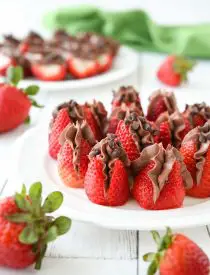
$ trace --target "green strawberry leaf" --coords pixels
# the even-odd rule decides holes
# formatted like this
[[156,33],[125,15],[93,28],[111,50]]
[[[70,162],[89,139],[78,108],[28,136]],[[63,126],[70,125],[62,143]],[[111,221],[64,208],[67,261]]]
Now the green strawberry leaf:
[[156,254],[154,253],[150,253],[152,252],[148,253],[144,255],[143,256],[143,260],[146,262],[152,262],[154,259]]
[[159,233],[156,231],[151,231],[152,236],[157,245],[159,245],[161,240]]
[[29,190],[29,196],[32,200],[33,201],[38,201],[36,200],[40,201],[41,200],[42,190],[42,186],[41,182],[36,182],[32,184]]
[[23,70],[21,66],[10,66],[7,71],[7,82],[15,86],[17,86],[17,85],[22,78],[23,80]]
[[7,216],[7,218],[10,222],[21,223],[29,223],[33,222],[33,216],[29,213],[17,213]]
[[26,188],[25,184],[23,184],[22,187],[21,194],[22,196],[26,196],[27,191]]
[[30,97],[29,99],[30,99],[32,106],[39,108],[43,108],[44,106],[45,105],[41,105],[37,103],[34,99]]
[[31,85],[29,86],[25,89],[24,90],[25,94],[33,96],[37,94],[39,91],[39,86],[35,85]]
[[25,211],[27,210],[25,201],[25,197],[22,195],[18,193],[16,193],[15,196],[15,202],[18,208]]
[[33,244],[37,242],[38,242],[39,238],[39,237],[37,233],[34,229],[29,226],[26,226],[22,231],[19,236],[19,241],[24,244]]
[[27,117],[24,122],[24,124],[28,125],[29,123],[30,125],[30,120],[31,122],[30,116],[27,116]]
[[45,239],[46,243],[54,241],[58,236],[59,235],[58,232],[57,227],[54,225],[50,227],[47,232],[46,237]]
[[153,260],[149,266],[147,273],[147,275],[153,275],[157,272],[158,266],[157,262],[154,260],[154,262]]
[[42,205],[42,209],[45,213],[49,213],[53,212],[58,209],[61,205],[63,201],[63,196],[61,192],[57,191],[55,191],[48,195],[44,202],[43,207]]
[[71,219],[67,217],[63,216],[59,216],[61,217],[56,218],[54,222],[53,221],[53,225],[55,225],[57,227],[58,235],[62,235],[68,232],[71,226]]

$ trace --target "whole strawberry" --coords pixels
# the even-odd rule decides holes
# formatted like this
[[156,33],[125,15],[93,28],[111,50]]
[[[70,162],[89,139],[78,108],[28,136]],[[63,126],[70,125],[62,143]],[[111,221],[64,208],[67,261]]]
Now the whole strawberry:
[[34,85],[30,86],[25,89],[21,89],[17,87],[18,82],[20,81],[23,75],[22,67],[10,67],[7,72],[7,83],[1,84],[0,87],[0,133],[9,131],[14,129],[23,123],[28,123],[30,120],[29,114],[31,106],[37,107],[39,108],[44,106],[39,105],[32,97],[38,93],[39,87]]
[[34,263],[36,269],[40,269],[42,261],[46,252],[48,243],[54,241],[57,237],[66,233],[70,229],[71,221],[68,217],[61,216],[55,219],[52,215],[48,215],[46,214],[51,213],[59,208],[63,201],[63,197],[62,193],[56,191],[48,195],[42,205],[42,186],[40,182],[36,182],[29,188],[29,194],[26,194],[26,189],[24,185],[21,193],[17,193],[12,197],[8,197],[0,201],[0,230],[1,234],[0,239],[0,266],[10,267],[16,269],[23,269]]
[[157,270],[159,270],[159,274],[162,275],[209,275],[209,260],[207,256],[201,248],[195,243],[183,234],[173,234],[170,228],[167,228],[165,235],[161,238],[158,232],[154,231],[151,232],[156,243],[158,248],[156,253],[149,253],[143,256],[144,261],[151,262],[148,269],[147,274],[152,275],[156,274]]
[[134,103],[138,109],[139,109],[143,116],[143,112],[140,100],[139,93],[131,86],[121,86],[118,91],[114,92],[113,95],[112,106],[112,110],[113,110],[117,107],[121,106],[122,103],[129,107],[132,103]]
[[192,70],[196,62],[192,61],[181,56],[178,56],[172,55],[167,57],[165,61],[161,65],[157,72],[157,76],[158,78],[161,82],[170,86],[180,86],[182,82],[188,81],[187,80],[187,76],[188,72]]
[[108,134],[106,138],[105,138],[95,145],[89,155],[90,162],[88,168],[85,178],[84,185],[86,193],[90,201],[97,204],[109,206],[119,206],[124,204],[128,201],[129,195],[129,183],[127,169],[126,169],[130,164],[128,160],[125,152],[121,146],[120,142],[116,140],[116,136],[112,134]]
[[60,177],[65,185],[72,187],[83,187],[84,181],[84,177],[87,170],[89,160],[88,155],[96,142],[92,131],[86,121],[81,122],[80,124],[77,120],[76,124],[71,123],[65,128],[60,137],[60,142],[62,145],[61,149],[58,155],[58,170]]
[[116,134],[122,145],[130,161],[133,161],[139,157],[140,155],[141,150],[147,146],[153,144],[154,142],[153,135],[154,135],[156,131],[151,125],[145,118],[140,116],[139,117],[137,113],[132,113],[128,116],[123,120],[120,120],[117,127]]
[[52,158],[57,159],[57,155],[61,147],[61,143],[60,145],[59,140],[60,135],[68,124],[71,123],[75,123],[78,121],[82,121],[83,119],[83,111],[81,105],[72,100],[69,100],[71,101],[59,105],[55,110],[52,115],[52,118],[50,123],[49,138],[49,153]]
[[104,134],[107,122],[107,112],[103,104],[99,101],[93,100],[93,103],[86,103],[82,106],[83,110],[83,115],[85,120],[86,120],[90,127],[94,135],[96,140],[100,141],[104,136]]
[[159,131],[159,135],[157,137],[155,141],[158,143],[162,142],[164,148],[166,149],[168,145],[168,144],[172,144],[174,147],[179,148],[184,137],[191,129],[192,128],[190,123],[188,119],[183,116],[180,112],[176,111],[170,115],[166,112],[161,114],[156,121],[156,125]]
[[115,134],[117,127],[118,124],[120,120],[124,120],[126,116],[128,116],[132,113],[134,112],[138,114],[139,116],[143,116],[143,112],[137,107],[135,103],[131,103],[130,106],[128,106],[124,103],[122,103],[119,107],[115,107],[112,112],[110,116],[108,124],[108,128],[107,132]]
[[210,196],[210,120],[201,127],[197,127],[190,131],[185,137],[183,141],[181,146],[180,151],[184,158],[184,161],[192,177],[193,181],[193,186],[191,189],[187,190],[187,194],[193,197],[206,198]]
[[177,110],[178,110],[177,104],[174,93],[172,92],[168,92],[163,90],[159,90],[155,92],[149,97],[149,103],[147,111],[147,119],[150,121],[156,121],[160,114],[161,114],[167,111],[170,115],[171,114]]
[[185,188],[190,188],[192,185],[192,179],[182,159],[181,155],[177,149],[169,145],[166,150],[163,148],[162,144],[155,144],[147,147],[142,151],[140,157],[132,163],[132,169],[135,176],[132,192],[133,196],[138,203],[143,208],[151,210],[159,210],[175,208],[181,207],[185,196]]
[[206,103],[202,102],[204,103],[190,105],[186,105],[185,110],[183,114],[190,122],[191,123],[193,128],[199,126],[203,126],[210,118],[210,106],[206,105]]

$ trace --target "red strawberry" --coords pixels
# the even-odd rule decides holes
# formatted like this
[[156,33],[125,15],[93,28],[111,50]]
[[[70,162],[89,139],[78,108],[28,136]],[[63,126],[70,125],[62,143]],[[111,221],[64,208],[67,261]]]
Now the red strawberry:
[[90,127],[96,139],[96,140],[100,141],[103,138],[104,134],[104,130],[106,126],[107,122],[107,112],[105,109],[104,105],[99,101],[94,100],[92,104],[88,103],[86,103],[82,106],[83,110],[84,118],[86,120]]
[[158,90],[151,95],[149,99],[150,102],[149,103],[147,113],[147,119],[150,121],[156,121],[160,114],[161,114],[167,111],[170,115],[171,114],[177,110],[179,110],[178,109],[175,97],[173,92],[167,92],[159,90]]
[[134,180],[134,185],[132,191],[133,196],[142,208],[153,210],[159,210],[175,208],[181,207],[185,196],[185,186],[189,188],[192,186],[192,179],[183,162],[180,154],[178,150],[173,147],[169,145],[165,151],[161,144],[155,144],[147,147],[142,151],[140,157],[132,163],[132,168],[135,176],[137,175]]
[[45,200],[43,205],[41,205],[41,199],[42,187],[41,183],[37,182],[30,187],[29,195],[26,195],[25,185],[21,193],[16,193],[14,197],[9,197],[0,201],[0,229],[1,233],[0,242],[0,266],[10,267],[16,269],[22,269],[27,267],[36,262],[35,268],[39,270],[47,247],[47,243],[55,240],[58,236],[66,233],[69,229],[72,221],[68,218],[63,216],[56,219],[53,217],[45,214],[53,212],[59,208],[63,200],[63,195],[59,192],[53,192]]
[[138,92],[131,86],[126,86],[128,87],[122,86],[121,86],[118,91],[117,91],[113,93],[112,108],[114,111],[115,107],[120,107],[123,102],[128,108],[131,104],[135,103],[136,106],[142,114],[141,114],[143,117],[143,112],[142,107],[140,102],[140,98]]
[[201,127],[197,127],[190,131],[185,137],[182,143],[180,151],[184,158],[184,161],[193,179],[193,186],[191,189],[187,190],[187,194],[193,197],[206,198],[210,196],[210,121],[205,123],[205,125]]
[[145,118],[140,116],[139,117],[137,113],[132,113],[123,120],[120,120],[117,127],[116,134],[128,156],[129,160],[133,161],[133,160],[137,159],[140,155],[141,150],[145,147],[154,143],[153,136],[155,129],[153,129],[149,123]]
[[159,268],[160,275],[208,275],[209,273],[209,260],[207,256],[202,249],[197,246],[194,242],[185,236],[181,234],[173,234],[170,228],[167,228],[166,234],[161,238],[158,232],[152,231],[153,238],[158,245],[158,249],[156,253],[149,253],[143,256],[144,261],[148,261],[151,262],[147,274],[152,275],[156,273]]
[[30,86],[24,90],[20,89],[16,87],[23,74],[21,67],[10,67],[8,70],[8,81],[12,84],[4,84],[0,86],[0,133],[9,131],[17,127],[21,124],[25,122],[29,122],[29,112],[32,105],[36,107],[43,107],[37,104],[37,103],[31,96],[37,94],[39,90],[39,86]]
[[58,155],[58,170],[60,177],[65,185],[78,188],[83,187],[84,179],[85,174],[87,170],[89,160],[88,159],[88,155],[95,144],[95,139],[93,134],[91,130],[86,121],[84,121],[80,124],[77,120],[76,125],[70,123],[64,130],[60,137],[60,143],[63,144],[60,151]]
[[168,144],[172,144],[174,147],[179,148],[184,137],[191,129],[191,125],[189,121],[182,114],[177,111],[174,112],[174,113],[170,115],[169,116],[167,112],[161,114],[156,121],[156,124],[159,130],[159,135],[158,135],[156,140],[155,140],[157,143],[162,142],[164,148],[166,148]]
[[113,61],[113,56],[109,53],[105,53],[100,55],[99,56],[97,60],[98,64],[98,72],[101,73],[107,71],[112,67]]
[[45,55],[42,60],[38,62],[32,63],[31,69],[34,76],[39,79],[45,81],[58,81],[63,80],[66,76],[66,67],[65,60],[60,56],[62,55],[54,54],[49,54],[51,53]]
[[81,78],[85,78],[93,76],[97,74],[98,74],[98,64],[97,60],[94,60],[82,59],[78,57],[71,57],[68,62],[68,66],[69,72],[73,77],[81,79]]
[[183,82],[187,81],[187,76],[188,72],[192,70],[195,64],[195,62],[193,61],[180,56],[176,56],[172,55],[173,56],[168,56],[158,70],[157,75],[158,78],[161,82],[170,86],[178,86]]
[[84,186],[86,193],[88,197],[93,203],[110,206],[119,206],[124,204],[128,201],[129,195],[129,187],[128,176],[126,168],[129,164],[126,154],[118,141],[116,141],[116,136],[109,134],[107,137],[95,145],[89,155],[90,161],[87,172],[85,176]]
[[69,102],[59,105],[53,113],[53,117],[50,124],[49,143],[49,153],[52,158],[57,159],[57,155],[61,147],[61,143],[60,145],[59,140],[60,135],[68,124],[71,122],[72,123],[76,123],[77,120],[80,121],[84,120],[83,119],[83,115],[81,106],[71,99]]
[[115,134],[117,127],[118,124],[120,120],[123,120],[132,113],[134,112],[141,116],[143,115],[142,111],[137,107],[135,103],[133,103],[129,106],[128,106],[124,103],[122,103],[121,106],[117,107],[114,108],[110,116],[109,121],[108,128],[107,132],[109,133],[113,133]]
[[199,126],[203,126],[210,118],[210,106],[206,105],[204,102],[200,104],[186,105],[185,110],[183,114],[186,118],[188,120],[189,120],[193,127],[193,128]]

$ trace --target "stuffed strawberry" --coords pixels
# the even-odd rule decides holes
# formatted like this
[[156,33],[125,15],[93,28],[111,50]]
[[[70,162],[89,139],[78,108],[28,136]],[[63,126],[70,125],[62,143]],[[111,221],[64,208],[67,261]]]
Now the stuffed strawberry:
[[149,253],[143,256],[144,261],[151,262],[148,269],[147,274],[152,275],[156,274],[159,269],[159,275],[209,275],[209,261],[208,257],[200,247],[186,236],[182,234],[173,234],[170,228],[167,228],[165,235],[161,238],[158,232],[154,231],[151,232],[156,243],[158,247],[157,253]]
[[121,146],[120,142],[116,140],[116,136],[112,134],[108,134],[106,138],[105,138],[95,145],[89,155],[90,161],[87,172],[85,178],[84,185],[86,193],[90,201],[97,204],[109,206],[119,206],[124,204],[128,201],[129,195],[129,185],[127,169],[130,163],[129,162],[125,152]]
[[44,54],[40,60],[33,61],[31,67],[32,74],[38,79],[45,81],[59,81],[63,80],[66,76],[67,71],[66,68],[66,62],[62,56],[58,54],[49,52],[49,53]]
[[163,90],[159,90],[155,92],[149,97],[149,103],[147,111],[147,119],[150,121],[156,121],[160,114],[161,114],[167,111],[170,115],[171,114],[177,110],[178,110],[177,104],[175,96],[173,92],[168,92]]
[[154,143],[153,135],[155,134],[156,130],[151,125],[145,118],[140,116],[139,117],[137,113],[132,113],[128,116],[123,120],[120,120],[117,127],[116,134],[122,145],[130,161],[132,161],[138,158],[142,149]]
[[165,150],[161,144],[154,144],[143,149],[139,158],[132,163],[132,169],[135,176],[132,192],[133,196],[142,208],[152,210],[161,210],[181,207],[185,196],[185,188],[190,188],[192,185],[192,179],[182,159],[182,157],[178,150],[170,145]]
[[66,233],[70,229],[71,221],[68,217],[61,216],[55,219],[51,214],[47,214],[53,212],[59,208],[63,201],[63,197],[62,193],[56,191],[48,195],[42,205],[42,187],[41,183],[37,182],[30,187],[29,194],[26,194],[26,189],[24,185],[21,193],[17,193],[12,197],[8,197],[0,201],[0,230],[1,234],[0,241],[0,266],[4,266],[16,269],[23,269],[35,263],[35,268],[39,270],[46,251],[48,243],[54,241],[57,237]]
[[188,81],[187,80],[187,76],[188,72],[192,70],[195,64],[195,62],[193,61],[180,56],[171,55],[166,58],[166,59],[160,67],[157,73],[158,78],[161,82],[170,86],[180,86],[182,82]]
[[99,101],[94,100],[93,103],[86,103],[82,106],[83,110],[84,119],[86,120],[90,127],[93,132],[94,136],[95,136],[96,140],[100,141],[104,136],[104,134],[107,122],[107,112],[103,104]]
[[168,144],[172,144],[174,147],[179,148],[184,137],[192,128],[190,123],[188,119],[183,116],[180,112],[176,111],[173,114],[169,115],[168,112],[165,112],[160,115],[156,121],[156,126],[158,127],[159,133],[156,139],[155,140],[157,143],[162,142],[164,148],[166,149],[168,145]]
[[126,116],[128,116],[132,113],[134,112],[141,116],[143,115],[142,111],[137,107],[135,103],[131,103],[130,106],[127,106],[126,103],[123,103],[119,106],[114,108],[111,114],[109,119],[108,128],[107,132],[109,133],[113,133],[115,134],[117,127],[118,124],[120,120],[124,120]]
[[69,72],[74,78],[79,79],[85,78],[97,75],[99,71],[97,59],[84,59],[77,57],[72,56],[68,61],[68,68]]
[[84,181],[84,177],[87,170],[89,160],[88,159],[88,155],[96,142],[93,134],[91,129],[85,120],[81,124],[77,121],[75,125],[71,123],[65,128],[60,137],[60,142],[62,145],[61,149],[58,155],[58,170],[60,177],[65,185],[71,187],[75,187],[79,188],[83,187]]
[[193,197],[206,198],[210,196],[210,121],[207,121],[203,127],[199,126],[190,131],[185,137],[182,143],[180,151],[184,158],[184,161],[192,177],[193,181],[193,186],[191,189],[187,190],[187,194]]
[[9,67],[7,75],[7,83],[2,83],[0,86],[0,133],[9,131],[14,129],[23,123],[28,123],[30,120],[29,113],[32,106],[40,108],[44,106],[39,105],[32,97],[38,93],[39,87],[34,85],[30,86],[25,89],[21,89],[17,87],[18,83],[21,79],[23,75],[23,71],[21,67],[17,66],[18,67]]
[[61,147],[61,143],[60,145],[59,140],[60,135],[68,124],[71,123],[76,123],[76,121],[82,121],[83,119],[83,111],[81,105],[72,100],[69,100],[71,101],[59,105],[53,113],[53,115],[52,119],[50,123],[49,142],[49,153],[52,158],[57,159],[57,155]]
[[23,54],[27,53],[31,48],[38,48],[43,49],[44,44],[44,40],[43,39],[38,33],[32,31],[20,42],[19,47],[19,51]]
[[112,110],[114,110],[116,106],[117,107],[121,106],[122,103],[129,107],[133,102],[139,110],[142,114],[141,115],[143,116],[143,112],[142,107],[140,102],[140,98],[138,92],[131,86],[121,86],[118,91],[114,92],[113,95],[112,106]]
[[185,110],[183,114],[190,122],[192,124],[193,128],[199,126],[203,126],[210,118],[210,106],[206,105],[204,102],[200,104],[186,105]]

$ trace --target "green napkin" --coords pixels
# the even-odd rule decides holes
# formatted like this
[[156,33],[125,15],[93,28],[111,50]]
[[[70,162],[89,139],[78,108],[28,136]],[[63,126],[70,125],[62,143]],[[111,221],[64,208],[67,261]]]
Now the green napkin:
[[150,17],[143,10],[136,10],[117,12],[108,12],[102,11],[94,7],[81,6],[77,8],[71,8],[61,9],[57,11],[48,13],[44,18],[44,24],[48,29],[53,30],[62,28],[73,34],[85,31],[93,31],[104,35],[111,36],[124,44],[134,48],[140,51],[147,51],[171,53],[194,57],[210,58],[210,24],[204,24],[185,26],[171,26],[159,25],[152,21]]

